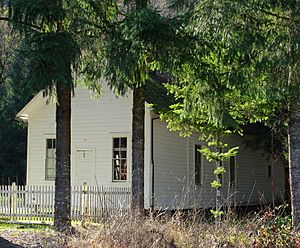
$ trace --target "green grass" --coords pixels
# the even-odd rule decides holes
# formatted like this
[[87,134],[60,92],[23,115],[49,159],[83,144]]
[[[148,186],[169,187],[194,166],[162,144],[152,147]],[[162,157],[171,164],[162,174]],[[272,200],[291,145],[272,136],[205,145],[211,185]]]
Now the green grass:
[[40,224],[36,224],[18,223],[0,222],[0,233],[2,230],[23,231],[30,231],[34,232],[45,231],[51,229],[52,229],[52,227],[48,225]]

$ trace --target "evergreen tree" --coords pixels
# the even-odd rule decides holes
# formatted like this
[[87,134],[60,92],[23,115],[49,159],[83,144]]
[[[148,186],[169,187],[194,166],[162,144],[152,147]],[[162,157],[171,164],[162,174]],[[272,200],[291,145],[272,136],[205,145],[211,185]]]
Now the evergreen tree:
[[[187,40],[183,37],[177,36],[176,31],[182,25],[182,21],[180,17],[170,17],[164,16],[146,0],[127,1],[125,10],[125,14],[121,17],[117,15],[110,28],[110,32],[103,37],[103,44],[100,65],[92,65],[94,71],[99,73],[106,78],[112,88],[119,94],[124,94],[130,87],[133,91],[132,148],[132,200],[131,205],[133,209],[141,213],[144,209],[144,128],[145,106],[145,95],[144,88],[152,73],[172,71],[173,66],[169,61],[169,57],[175,55],[180,50],[179,47],[184,47]],[[118,13],[122,13],[119,8]]]
[[[272,127],[276,126],[274,120],[281,126],[277,129],[282,130],[282,124],[286,125],[287,138],[288,142],[291,197],[293,225],[298,230],[300,221],[300,201],[299,186],[300,180],[299,157],[300,134],[299,101],[299,48],[299,14],[300,6],[297,1],[241,1],[215,1],[201,2],[193,9],[188,28],[204,41],[203,45],[192,51],[191,61],[181,66],[183,73],[177,76],[180,85],[175,90],[183,97],[183,103],[175,113],[180,113],[178,118],[169,119],[177,126],[185,120],[193,125],[201,127],[201,120],[210,121],[214,123],[219,123],[221,127],[233,129],[239,125],[251,122],[262,122]],[[283,113],[286,109],[286,114],[279,115],[283,118],[278,118],[278,113]]]
[[[24,73],[25,62],[21,55],[15,53],[15,49],[20,46],[19,38],[18,34],[13,31],[6,22],[0,22],[0,142],[0,168],[1,174],[0,179],[0,183],[5,184],[10,183],[14,181],[20,184],[25,184],[26,166],[26,128],[24,124],[15,120],[16,113],[24,106],[29,99],[29,96],[24,94],[23,86],[25,74]],[[4,13],[4,8],[1,7],[0,13]]]
[[[71,2],[61,1],[51,1],[51,2],[36,0],[21,1],[17,0],[12,0],[8,2],[8,16],[0,19],[10,21],[23,37],[25,46],[23,52],[28,60],[28,71],[26,79],[26,84],[33,90],[38,91],[43,90],[49,94],[54,95],[56,100],[56,166],[55,189],[55,201],[54,224],[55,228],[59,230],[68,230],[71,224],[70,217],[70,176],[71,136],[71,94],[75,86],[74,75],[78,68],[81,51],[89,44],[90,38],[95,39],[92,35],[99,34],[99,30],[103,29],[106,17],[110,14],[106,7],[110,5],[110,1],[101,2],[93,1],[75,1]],[[97,32],[93,32],[95,25],[98,29]],[[85,71],[83,75],[89,73]]]
[[16,120],[15,117],[18,111],[26,104],[30,97],[24,92],[23,84],[24,82],[24,75],[22,69],[24,69],[24,60],[18,55],[14,63],[9,66],[8,75],[5,82],[1,87],[0,108],[0,157],[1,183],[7,184],[13,181],[19,184],[25,184],[26,168],[26,128],[25,124]]

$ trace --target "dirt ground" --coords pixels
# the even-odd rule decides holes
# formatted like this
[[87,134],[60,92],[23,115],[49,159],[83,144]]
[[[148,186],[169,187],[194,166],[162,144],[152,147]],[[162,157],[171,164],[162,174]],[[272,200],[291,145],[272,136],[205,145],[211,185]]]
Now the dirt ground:
[[47,231],[41,231],[37,232],[17,230],[0,230],[0,248],[53,248],[68,247],[68,241],[65,237],[59,236],[52,231],[51,230]]

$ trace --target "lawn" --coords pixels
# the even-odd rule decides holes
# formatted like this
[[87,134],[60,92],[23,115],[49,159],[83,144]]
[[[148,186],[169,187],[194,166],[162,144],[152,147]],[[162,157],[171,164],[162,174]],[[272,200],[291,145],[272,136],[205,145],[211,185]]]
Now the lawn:
[[45,231],[53,228],[49,225],[39,224],[15,223],[4,222],[0,222],[0,234],[2,230],[20,231],[25,231],[23,230],[34,232]]

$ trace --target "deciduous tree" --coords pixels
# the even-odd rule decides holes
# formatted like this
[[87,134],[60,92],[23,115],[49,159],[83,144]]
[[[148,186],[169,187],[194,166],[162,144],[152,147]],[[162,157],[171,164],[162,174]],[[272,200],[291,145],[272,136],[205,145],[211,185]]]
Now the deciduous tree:
[[201,115],[196,111],[200,108],[206,111],[204,120],[222,124],[221,126],[226,127],[228,122],[222,123],[225,119],[231,123],[229,126],[258,121],[274,127],[272,120],[280,119],[275,115],[286,110],[287,115],[281,115],[282,119],[277,122],[286,125],[287,138],[288,142],[291,198],[293,226],[298,229],[300,221],[300,152],[299,148],[300,142],[300,128],[299,99],[300,95],[299,80],[299,14],[300,7],[299,2],[293,0],[289,1],[201,1],[192,11],[189,28],[206,43],[192,52],[191,60],[182,67],[183,73],[177,77],[181,85],[176,89],[183,97],[183,104],[180,108],[180,120],[186,119],[187,123],[192,123],[201,126]]

